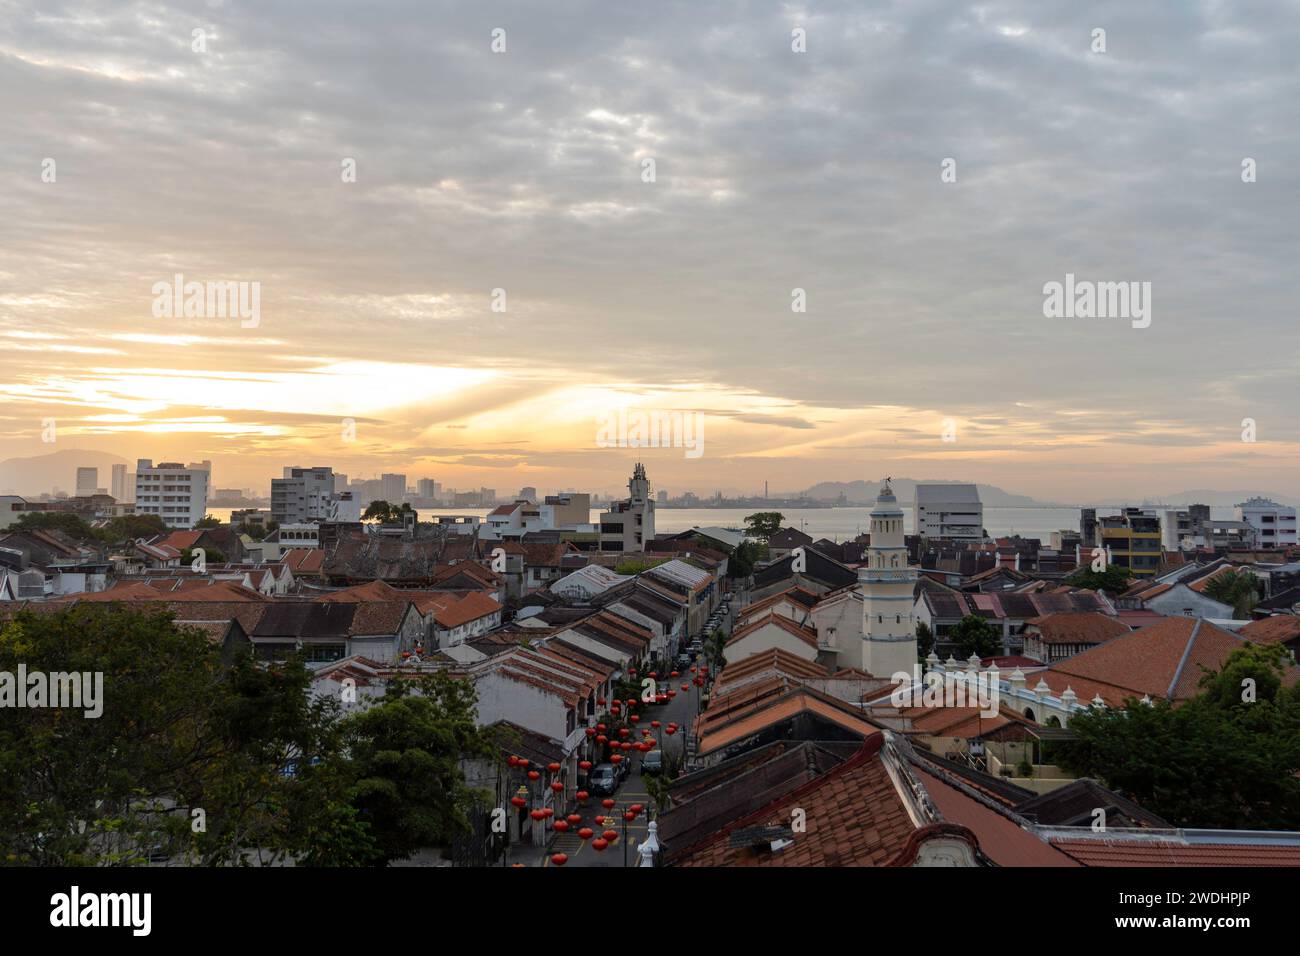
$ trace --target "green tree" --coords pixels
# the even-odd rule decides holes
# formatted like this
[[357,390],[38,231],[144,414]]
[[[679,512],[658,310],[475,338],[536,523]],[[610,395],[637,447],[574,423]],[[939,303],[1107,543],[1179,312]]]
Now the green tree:
[[55,530],[68,535],[75,540],[82,542],[95,539],[96,535],[87,522],[79,516],[71,512],[59,511],[22,512],[10,529],[16,531]]
[[746,540],[737,546],[732,552],[729,558],[727,574],[728,578],[737,579],[747,578],[753,573],[754,567],[760,556],[759,544]]
[[194,524],[194,529],[214,529],[222,527],[222,522],[214,516],[210,515],[206,515]]
[[398,524],[403,522],[405,514],[412,513],[413,509],[409,503],[402,503],[400,506],[383,500],[377,500],[371,502],[362,516],[362,520],[374,520],[384,524]]
[[705,654],[715,672],[725,666],[725,659],[724,655],[727,638],[726,634],[719,628],[714,630],[705,641]]
[[1088,710],[1072,717],[1070,727],[1078,739],[1062,745],[1055,759],[1076,775],[1096,777],[1177,826],[1211,828],[1300,829],[1300,685],[1282,686],[1286,656],[1278,647],[1245,645],[1229,656],[1221,670],[1205,673],[1198,696],[1178,707],[1162,699],[1149,706],[1130,698],[1122,708]]
[[[284,771],[291,762],[315,759],[320,766],[345,767],[321,746],[333,738],[331,714],[324,705],[311,706],[306,690],[310,677],[302,663],[262,667],[240,657],[228,664],[202,631],[177,627],[166,612],[111,605],[81,605],[47,614],[19,613],[0,630],[0,672],[15,673],[22,662],[30,673],[83,672],[102,675],[101,714],[86,718],[82,710],[52,707],[5,709],[0,725],[0,860],[12,865],[126,865],[143,863],[151,846],[204,863],[242,863],[248,854],[301,857],[309,852],[307,825],[315,813],[328,820],[331,790]],[[201,809],[205,828],[195,833],[193,810]],[[333,803],[343,802],[343,787],[335,786]]]
[[1129,569],[1113,564],[1107,565],[1102,572],[1093,571],[1090,564],[1086,563],[1068,578],[1068,583],[1077,587],[1096,590],[1105,590],[1112,595],[1127,589],[1133,579]]
[[927,623],[923,621],[918,621],[915,631],[917,640],[918,660],[924,661],[934,647],[934,637],[931,629]]
[[781,525],[784,518],[783,514],[779,512],[758,512],[745,517],[746,530],[748,535],[765,543],[781,529]]
[[99,538],[109,544],[119,544],[134,541],[141,538],[150,538],[167,533],[169,529],[159,515],[125,515],[111,518],[96,532]]
[[1232,570],[1217,574],[1207,581],[1203,593],[1212,599],[1231,606],[1237,619],[1251,619],[1252,610],[1259,601],[1263,588],[1263,581],[1253,573],[1243,570]]
[[964,660],[974,654],[982,658],[994,656],[1002,652],[1002,641],[1000,632],[985,619],[975,615],[967,615],[952,630],[950,640],[955,644],[957,656]]
[[476,698],[472,685],[440,673],[422,680],[417,692],[403,681],[392,682],[382,702],[346,719],[344,730],[354,775],[350,801],[374,837],[378,848],[375,864],[406,858],[423,847],[444,844],[454,836],[470,831],[468,814],[476,796],[466,785],[460,762],[468,757],[492,757],[496,751],[476,726]]
[[[225,554],[218,549],[208,547],[205,549],[204,560],[208,563],[215,564],[224,563],[226,560]],[[188,566],[192,563],[194,556],[194,549],[184,549],[180,556],[180,561],[182,566]]]

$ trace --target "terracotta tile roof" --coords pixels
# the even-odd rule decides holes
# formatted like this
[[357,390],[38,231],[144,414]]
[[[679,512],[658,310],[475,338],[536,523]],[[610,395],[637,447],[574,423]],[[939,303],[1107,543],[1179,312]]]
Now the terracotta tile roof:
[[[923,825],[918,828],[881,757],[883,734],[872,734],[855,756],[761,809],[726,826],[702,842],[674,857],[674,866],[827,867],[908,865],[914,862],[922,841],[931,834],[960,835],[973,844],[973,837],[963,828],[942,824]],[[750,827],[788,827],[795,807],[806,811],[806,831],[785,836],[793,843],[778,851],[751,845],[745,834]]]
[[1121,867],[1238,867],[1300,867],[1300,846],[1241,843],[1183,843],[1173,839],[1168,841],[1123,839],[1074,839],[1053,837],[1050,844],[1086,866]]
[[[1057,696],[1070,686],[1083,704],[1099,695],[1109,706],[1121,706],[1127,697],[1183,701],[1196,695],[1203,668],[1218,670],[1233,651],[1243,646],[1246,639],[1203,620],[1183,617],[1168,617],[1156,624],[1124,634],[1084,651],[1037,674]],[[1297,668],[1293,668],[1285,679],[1288,684],[1296,682]],[[1028,684],[1037,683],[1032,676]]]
[[1281,643],[1288,643],[1300,636],[1300,617],[1289,614],[1279,614],[1253,621],[1240,629],[1238,634],[1258,643],[1268,644]]
[[1060,612],[1027,620],[1025,626],[1035,628],[1042,641],[1049,644],[1099,644],[1106,640],[1129,632],[1129,627],[1115,618],[1096,612]]
[[749,617],[765,609],[781,603],[791,604],[797,611],[809,611],[821,598],[815,593],[797,585],[750,604],[740,609],[737,615],[737,619]]
[[293,573],[300,575],[305,574],[316,574],[321,572],[325,558],[325,550],[318,548],[295,548],[284,551],[278,563],[287,565]]
[[156,546],[160,545],[170,547],[180,552],[194,547],[204,534],[205,530],[195,531],[175,531],[160,540],[152,542]]
[[754,620],[735,630],[726,642],[725,646],[730,647],[769,624],[772,624],[786,631],[816,649],[818,645],[816,631],[811,628],[800,625],[780,614],[771,611],[766,616]]
[[1077,861],[1016,822],[963,792],[928,769],[917,767],[916,772],[935,805],[945,820],[964,826],[975,834],[982,852],[1000,866],[1060,867],[1079,866]]
[[715,700],[728,692],[730,688],[759,674],[770,672],[786,676],[794,680],[801,678],[823,678],[827,676],[826,668],[790,653],[780,648],[774,648],[734,661],[729,661],[716,678],[712,691]]
[[[814,715],[848,732],[866,737],[877,731],[876,726],[841,702],[804,687],[781,695],[774,694],[769,688],[766,696],[757,697],[748,712],[734,711],[736,718],[719,721],[701,722],[699,736],[699,754],[704,756],[772,725],[802,713]],[[713,714],[712,705],[706,714]]]
[[1204,593],[1206,587],[1214,580],[1231,574],[1235,574],[1237,569],[1228,565],[1224,565],[1188,585],[1193,590],[1199,593]]

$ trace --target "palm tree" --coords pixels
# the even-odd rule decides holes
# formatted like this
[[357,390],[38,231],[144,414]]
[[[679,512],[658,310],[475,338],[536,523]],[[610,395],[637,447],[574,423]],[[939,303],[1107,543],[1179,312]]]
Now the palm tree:
[[1235,617],[1241,620],[1250,619],[1252,610],[1259,600],[1260,579],[1250,571],[1233,571],[1218,574],[1209,580],[1203,592],[1212,599],[1231,606]]

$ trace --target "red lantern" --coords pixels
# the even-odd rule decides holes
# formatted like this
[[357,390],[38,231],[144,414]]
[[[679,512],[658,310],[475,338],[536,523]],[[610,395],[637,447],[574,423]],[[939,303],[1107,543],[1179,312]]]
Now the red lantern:
[[574,813],[567,816],[566,820],[569,824],[575,826],[581,823],[581,815]]
[[545,817],[549,818],[554,816],[555,812],[553,808],[547,807],[542,811]]
[[596,731],[603,733],[608,729],[604,723],[598,723],[596,727]]
[[550,858],[551,864],[558,866],[563,866],[568,860],[567,855],[561,852],[552,855]]
[[597,699],[597,705],[604,706],[606,703],[606,698],[601,697]]
[[639,715],[636,714],[632,714],[628,716],[630,721],[634,724],[639,721]]
[[667,695],[669,699],[675,698],[677,692],[671,689],[667,691]]
[[522,797],[515,796],[510,801],[516,808],[521,809],[525,806],[527,801]]
[[637,815],[637,814],[629,810],[624,813],[624,820],[628,822],[634,821]]
[[558,772],[561,768],[561,764],[557,762],[553,762],[548,765],[548,770],[552,773]]
[[588,727],[585,731],[586,736],[589,738],[595,736],[596,732],[593,728]]
[[633,747],[631,743],[626,741],[621,744],[621,748],[624,750],[629,750]]
[[674,670],[670,672],[670,678],[675,679],[680,676],[678,671]]
[[616,765],[621,762],[622,758],[621,754],[613,754],[610,759],[612,763]]
[[565,820],[556,820],[553,825],[553,828],[557,831],[562,833],[567,832],[571,825]]
[[619,729],[619,736],[625,738],[630,734],[630,728],[624,727]]
[[684,692],[689,691],[689,687],[690,687],[689,683],[682,683],[679,688]]
[[635,803],[630,806],[629,810],[635,814],[640,814],[645,807],[639,803]]
[[540,773],[535,770],[530,770],[527,774],[528,779],[532,781],[537,781],[540,777]]
[[530,817],[535,821],[539,822],[545,819],[546,815],[544,811],[540,809],[535,809],[530,813]]
[[603,734],[596,736],[597,743],[601,744],[605,744],[608,738]]
[[564,788],[564,784],[560,781],[556,781],[551,784],[551,788],[554,792],[558,793],[562,792]]
[[589,792],[585,790],[581,790],[576,793],[576,798],[581,802],[585,802],[589,797]]
[[591,842],[591,846],[593,850],[600,852],[604,850],[608,847],[609,843],[606,839],[598,838]]
[[589,839],[593,836],[594,832],[591,828],[583,827],[577,831],[577,835],[584,841]]
[[671,736],[675,733],[676,727],[672,726],[668,726],[670,727],[665,728],[667,734]]
[[615,805],[616,801],[610,798],[606,798],[601,804],[606,810],[612,809]]
[[523,758],[518,758],[518,766],[523,768],[527,768],[530,764],[530,760]]
[[591,761],[585,760],[581,760],[579,764],[580,769],[584,771],[589,771],[592,767]]
[[603,838],[610,843],[615,842],[619,835],[617,831],[611,828],[604,831],[602,835]]
[[517,766],[519,762],[519,758],[514,755],[508,756],[508,762],[509,766],[513,768]]
[[657,720],[653,720],[650,725],[655,729],[659,729],[661,726],[661,722]]

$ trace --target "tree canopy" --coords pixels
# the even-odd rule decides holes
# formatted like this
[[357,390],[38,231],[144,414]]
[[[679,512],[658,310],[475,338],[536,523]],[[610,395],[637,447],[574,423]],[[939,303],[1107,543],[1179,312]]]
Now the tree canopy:
[[1130,698],[1122,708],[1088,710],[1072,717],[1069,726],[1078,739],[1064,744],[1056,759],[1075,775],[1096,777],[1177,826],[1234,829],[1300,829],[1300,685],[1283,686],[1287,654],[1276,646],[1248,644],[1233,652],[1219,671],[1206,671],[1197,697],[1176,707],[1164,699],[1148,705]]
[[957,656],[964,660],[974,654],[982,658],[999,655],[1003,649],[1001,633],[984,618],[974,615],[967,615],[954,627],[948,638],[956,645]]
[[476,726],[473,686],[442,676],[395,689],[364,712],[343,717],[338,702],[310,695],[310,674],[301,660],[265,665],[242,653],[225,660],[203,632],[177,626],[166,612],[111,605],[80,605],[50,613],[20,612],[0,628],[0,672],[85,672],[102,674],[101,716],[88,718],[81,709],[37,707],[7,709],[0,725],[0,859],[11,865],[130,865],[143,863],[155,852],[210,866],[295,860],[301,865],[382,865],[424,846],[442,843],[465,824],[471,801],[459,764],[464,757],[491,755]]
[[1104,590],[1112,594],[1125,590],[1129,587],[1132,577],[1129,569],[1113,564],[1108,564],[1102,572],[1092,570],[1091,565],[1085,562],[1068,580],[1069,584],[1077,587],[1098,590]]
[[784,515],[779,512],[758,512],[745,517],[746,530],[749,535],[765,543],[780,530]]

